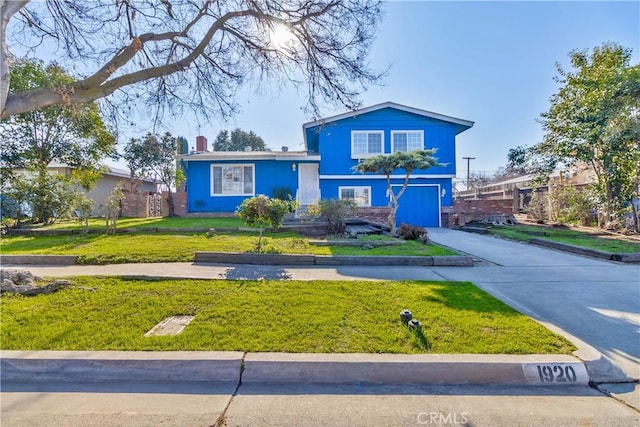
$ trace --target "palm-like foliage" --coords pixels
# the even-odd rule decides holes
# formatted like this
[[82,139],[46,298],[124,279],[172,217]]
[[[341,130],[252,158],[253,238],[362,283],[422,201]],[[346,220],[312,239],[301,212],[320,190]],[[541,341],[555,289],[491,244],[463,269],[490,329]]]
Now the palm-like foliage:
[[[384,154],[371,157],[353,167],[353,170],[364,174],[369,173],[386,175],[387,184],[387,190],[389,197],[389,203],[388,205],[390,210],[388,219],[391,230],[391,234],[395,236],[396,228],[396,214],[399,207],[399,200],[406,190],[408,186],[411,174],[416,170],[424,170],[431,167],[442,166],[434,156],[436,149],[430,150],[417,150],[409,152],[398,151],[388,155]],[[404,170],[405,174],[402,188],[396,194],[393,190],[391,183],[391,176],[395,170]]]

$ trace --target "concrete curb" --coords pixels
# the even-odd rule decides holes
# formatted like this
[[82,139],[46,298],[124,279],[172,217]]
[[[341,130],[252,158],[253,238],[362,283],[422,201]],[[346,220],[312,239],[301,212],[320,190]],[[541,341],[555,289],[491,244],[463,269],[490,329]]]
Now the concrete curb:
[[[194,262],[222,264],[278,265],[291,266],[295,265],[346,266],[473,266],[473,258],[468,256],[345,256],[289,254],[264,254],[240,253],[196,252]],[[73,265],[77,264],[78,255],[0,255],[0,264],[5,265]]]
[[78,256],[74,255],[0,255],[0,265],[11,264],[42,265],[72,265],[76,264]]
[[469,256],[349,256],[315,255],[277,254],[231,253],[203,252],[198,251],[195,255],[195,262],[199,262],[223,264],[281,265],[316,265],[377,266],[473,266],[473,258]]
[[348,256],[316,255],[314,261],[314,265],[329,265],[352,266],[433,266],[433,261],[432,257],[411,256]]
[[132,352],[104,351],[89,352],[83,351],[1,351],[0,356],[1,381],[34,382],[56,381],[61,382],[116,382],[120,381],[149,382],[158,381],[181,382],[239,382],[243,352]]
[[[558,355],[405,355],[383,354],[288,354],[284,355],[277,353],[249,353],[245,358],[243,383],[371,383],[394,384],[406,383],[438,385],[451,385],[460,384],[475,385],[492,384],[515,385],[550,385],[587,384],[589,380],[583,364],[575,357]],[[575,376],[575,381],[567,382],[542,382],[537,372],[538,366],[553,370],[570,366]]]
[[[580,341],[581,345],[578,345],[579,349],[572,353],[581,360],[585,367],[588,375],[591,382],[598,383],[605,383],[609,382],[616,383],[621,382],[638,381],[638,378],[631,378],[598,351],[587,344]],[[572,339],[570,340],[575,343],[576,341]]]
[[563,243],[537,238],[532,238],[527,242],[540,246],[553,248],[572,253],[594,257],[607,260],[612,260],[625,263],[640,263],[640,253],[611,253],[588,248],[585,248]]
[[[1,381],[32,382],[56,381],[61,382],[157,382],[234,382],[253,383],[395,384],[470,385],[496,384],[509,385],[566,385],[587,384],[589,380],[585,367],[577,358],[563,355],[439,355],[355,354],[321,354],[253,353],[244,355],[239,352],[129,352],[3,351],[0,356]],[[560,376],[556,372],[569,373],[569,381],[562,381],[566,374]]]

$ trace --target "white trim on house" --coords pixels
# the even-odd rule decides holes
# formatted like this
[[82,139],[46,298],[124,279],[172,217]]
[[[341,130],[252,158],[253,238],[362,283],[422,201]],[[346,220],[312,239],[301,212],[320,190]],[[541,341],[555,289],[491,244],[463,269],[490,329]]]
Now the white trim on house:
[[303,130],[312,127],[322,125],[344,119],[353,117],[386,108],[392,108],[426,117],[449,122],[471,128],[475,122],[467,120],[445,115],[392,102],[385,102],[361,109],[344,113],[307,123],[303,124]]
[[[382,175],[320,175],[319,179],[340,179],[351,180],[374,179],[386,179],[386,176]],[[439,179],[454,178],[456,174],[435,174],[431,175],[425,174],[412,174],[409,179]],[[391,179],[404,179],[406,175],[391,175]]]
[[[405,151],[424,150],[424,130],[391,130],[391,153],[394,153],[396,151],[395,146],[395,141],[394,136],[397,134],[407,134],[407,150],[397,150],[400,151]],[[409,133],[416,133],[420,135],[420,143],[418,148],[409,148]]]
[[193,161],[231,161],[235,160],[246,161],[272,160],[281,161],[321,161],[321,155],[308,155],[305,151],[291,152],[270,152],[266,151],[254,152],[238,152],[234,151],[224,152],[211,152],[188,154],[180,156],[181,160],[186,162]]
[[342,200],[343,199],[342,194],[342,190],[347,190],[349,189],[354,190],[354,198],[353,200],[357,203],[358,197],[358,191],[367,190],[367,204],[356,204],[359,207],[371,207],[371,198],[372,200],[371,186],[338,186],[338,198]]
[[[437,191],[438,211],[439,212],[438,219],[438,227],[442,227],[442,206],[441,201],[442,197],[441,193],[442,189],[440,184],[409,184],[408,187],[437,187]],[[404,184],[392,184],[391,187],[402,187]]]
[[[351,130],[351,159],[363,159],[372,157],[381,154],[385,154],[385,149],[384,130]],[[356,153],[354,149],[355,144],[354,137],[357,135],[362,135],[367,134],[367,152]],[[369,145],[368,136],[370,135],[380,135],[381,140],[380,143],[380,152],[369,152]]]
[[[255,180],[255,164],[251,163],[240,164],[234,163],[214,163],[210,165],[210,197],[223,197],[246,196],[254,196],[255,194],[256,183]],[[214,168],[218,168],[231,167],[242,167],[242,184],[243,190],[245,185],[244,178],[244,167],[251,167],[252,182],[251,183],[252,185],[251,192],[247,193],[244,192],[240,193],[234,193],[230,194],[226,193],[214,193]],[[223,190],[224,181],[221,185],[221,191],[225,191]]]

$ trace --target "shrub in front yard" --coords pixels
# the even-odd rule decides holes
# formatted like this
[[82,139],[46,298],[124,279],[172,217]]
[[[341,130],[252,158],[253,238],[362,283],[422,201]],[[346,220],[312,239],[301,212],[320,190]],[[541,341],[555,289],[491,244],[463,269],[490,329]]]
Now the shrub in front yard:
[[409,225],[411,224],[402,223],[399,228],[398,235],[405,240],[412,240],[419,241],[426,244],[428,241],[427,231],[424,227]]
[[357,206],[353,200],[341,199],[328,199],[319,201],[320,216],[327,221],[327,233],[335,235],[342,234],[345,232],[346,222],[347,217],[354,214],[356,212]]

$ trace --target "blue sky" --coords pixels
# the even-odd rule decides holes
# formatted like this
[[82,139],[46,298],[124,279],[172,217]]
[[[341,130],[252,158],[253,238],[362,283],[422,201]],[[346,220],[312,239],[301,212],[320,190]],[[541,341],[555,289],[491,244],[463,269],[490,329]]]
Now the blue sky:
[[[458,177],[466,177],[466,163],[461,157],[475,157],[470,170],[491,173],[506,162],[507,149],[520,145],[531,145],[539,141],[543,134],[536,118],[549,107],[549,97],[557,91],[555,62],[568,65],[568,53],[574,49],[590,49],[609,40],[634,49],[633,64],[638,63],[640,47],[640,2],[557,2],[543,1],[527,2],[391,1],[388,5],[370,57],[372,65],[380,69],[392,65],[383,87],[372,87],[362,97],[364,106],[390,101],[474,121],[474,127],[458,136],[457,151]],[[240,97],[241,112],[228,122],[196,123],[187,118],[177,121],[173,133],[187,137],[191,146],[199,132],[207,137],[211,143],[220,130],[238,127],[257,132],[273,150],[285,145],[293,149],[302,149],[302,124],[311,119],[302,113],[303,99],[291,88],[256,91],[248,87]],[[329,115],[345,112],[331,108],[324,111]]]

